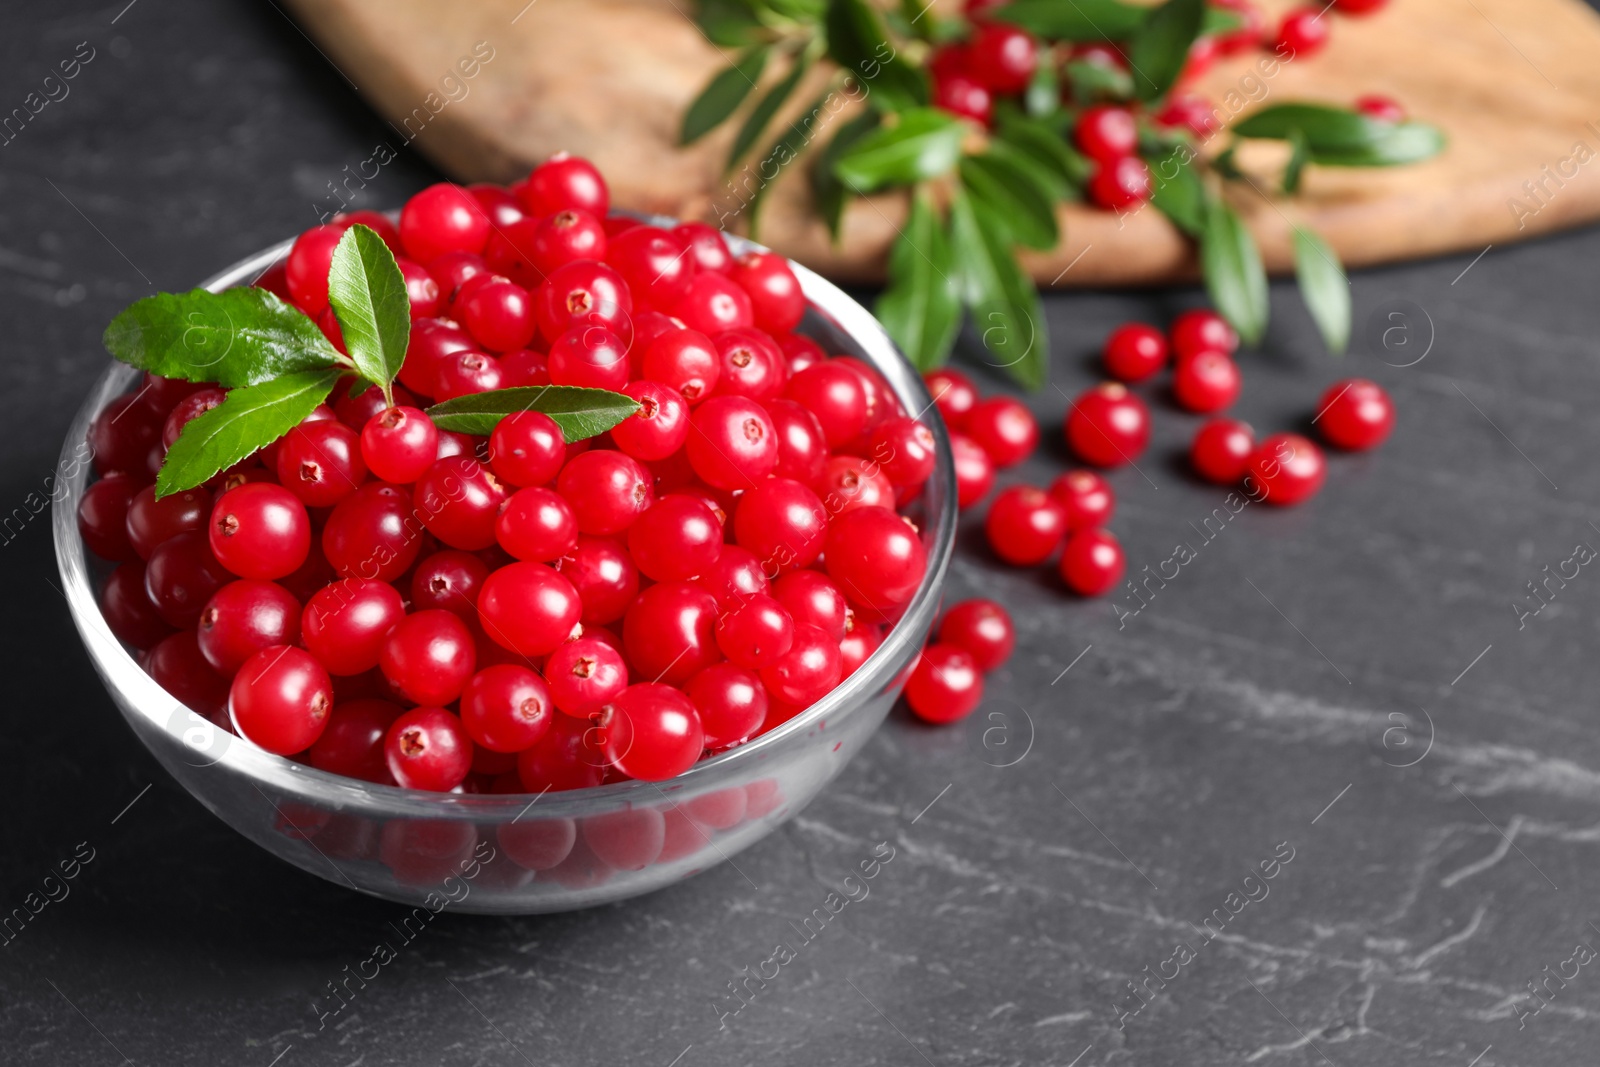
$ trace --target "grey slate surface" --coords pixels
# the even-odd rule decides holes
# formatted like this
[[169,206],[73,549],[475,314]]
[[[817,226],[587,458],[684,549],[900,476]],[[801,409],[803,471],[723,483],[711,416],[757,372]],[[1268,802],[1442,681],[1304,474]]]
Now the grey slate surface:
[[[1592,230],[1524,246],[1361,273],[1353,283],[1358,322],[1402,349],[1362,342],[1342,366],[1322,354],[1292,288],[1274,285],[1275,322],[1263,350],[1248,355],[1241,413],[1263,431],[1305,423],[1324,384],[1348,372],[1376,377],[1399,403],[1400,427],[1381,453],[1337,459],[1315,504],[1280,514],[1250,507],[1205,545],[1193,530],[1223,495],[1189,480],[1177,458],[1196,420],[1163,407],[1142,473],[1118,472],[1116,530],[1136,570],[1188,540],[1199,556],[1120,632],[1107,604],[1068,600],[1048,575],[999,568],[968,529],[949,593],[991,592],[1012,606],[1022,630],[1017,657],[990,680],[988,704],[963,727],[928,731],[898,712],[822,800],[737,862],[757,888],[726,866],[652,898],[565,917],[501,920],[444,915],[321,1029],[328,984],[368,954],[398,911],[292,871],[237,837],[188,799],[131,739],[87,666],[57,592],[46,517],[4,534],[8,804],[0,830],[0,910],[10,910],[81,843],[94,854],[70,889],[0,950],[0,1061],[10,1064],[673,1064],[1436,1065],[1575,1065],[1600,1060],[1600,973],[1575,946],[1600,944],[1600,746],[1594,737],[1600,580],[1586,569],[1519,630],[1525,584],[1600,537],[1600,348],[1594,291],[1600,234]],[[112,312],[154,288],[175,289],[312,222],[328,183],[393,136],[272,4],[114,3],[11,6],[0,41],[0,113],[11,109],[84,40],[95,52],[60,99],[0,150],[0,395],[6,406],[0,511],[23,505],[52,472],[63,428],[103,361],[96,337]],[[1067,294],[1049,299],[1056,383],[1070,394],[1095,379],[1091,351],[1125,317],[1160,318],[1199,299],[1195,292]],[[895,852],[865,898],[801,946],[796,927],[880,841]],[[1045,481],[1061,469],[1059,392],[1033,396],[1048,444],[1009,480]],[[799,954],[736,1016],[725,985],[782,941]],[[434,176],[407,151],[372,182],[370,204],[392,205]],[[1526,983],[1560,971],[1577,975],[1534,1002]]]

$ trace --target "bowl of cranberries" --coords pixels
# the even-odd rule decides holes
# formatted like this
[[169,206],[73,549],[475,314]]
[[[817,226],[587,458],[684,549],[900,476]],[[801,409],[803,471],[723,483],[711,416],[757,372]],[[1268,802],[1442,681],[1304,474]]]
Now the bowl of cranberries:
[[[862,746],[901,692],[934,619],[956,529],[956,489],[949,441],[922,382],[868,311],[818,275],[708,226],[610,215],[603,180],[584,161],[558,156],[512,187],[433,185],[394,213],[339,217],[224,270],[202,286],[211,294],[256,285],[306,315],[342,353],[339,321],[329,306],[329,264],[344,231],[359,223],[384,239],[403,278],[412,323],[391,395],[344,378],[303,422],[192,489],[157,492],[157,476],[187,424],[226,401],[229,389],[112,364],[77,415],[62,452],[68,492],[53,529],[69,605],[90,657],[134,733],[197,800],[248,838],[302,870],[359,891],[436,910],[529,914],[567,910],[647,893],[722,862],[803,808]],[[427,408],[504,388],[569,385],[609,390],[633,400],[634,411],[603,433],[569,442],[560,423],[536,408],[508,413],[482,435],[440,428]]]

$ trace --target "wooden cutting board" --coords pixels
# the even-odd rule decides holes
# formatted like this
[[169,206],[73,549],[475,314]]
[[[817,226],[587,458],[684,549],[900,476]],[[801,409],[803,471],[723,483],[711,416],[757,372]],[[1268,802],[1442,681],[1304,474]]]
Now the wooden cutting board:
[[[1346,104],[1362,93],[1385,92],[1450,135],[1449,150],[1428,163],[1380,171],[1310,167],[1299,195],[1289,198],[1245,187],[1230,194],[1259,238],[1270,270],[1292,269],[1290,226],[1304,220],[1324,235],[1352,267],[1484,247],[1600,220],[1600,17],[1578,0],[1395,0],[1383,13],[1359,20],[1328,13],[1334,33],[1326,51],[1261,75],[1261,51],[1221,60],[1196,88],[1213,101],[1245,113],[1262,102],[1313,99]],[[390,151],[410,143],[459,180],[513,180],[559,149],[587,156],[605,172],[617,207],[713,221],[738,201],[720,177],[732,130],[722,129],[687,150],[675,146],[682,109],[726,61],[688,17],[688,0],[288,0],[305,30],[396,132]],[[1147,284],[1189,278],[1197,273],[1191,246],[1153,209],[1125,218],[1077,206],[1062,208],[1065,237],[1059,249],[1027,260],[1040,282],[1059,285]],[[797,165],[777,181],[763,210],[762,241],[835,278],[862,282],[881,279],[886,251],[906,213],[903,198],[885,195],[851,206],[839,248],[810,213],[806,183]],[[1262,0],[1274,20],[1293,0]],[[949,11],[958,0],[936,0]]]

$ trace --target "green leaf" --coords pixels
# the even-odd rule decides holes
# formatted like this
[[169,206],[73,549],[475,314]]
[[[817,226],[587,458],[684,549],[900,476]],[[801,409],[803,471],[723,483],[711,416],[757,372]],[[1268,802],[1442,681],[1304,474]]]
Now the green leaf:
[[567,442],[571,443],[604,433],[638,410],[638,402],[622,394],[603,389],[572,386],[521,386],[465,395],[433,405],[426,412],[440,429],[476,435],[489,435],[504,415],[529,410],[543,412],[559,425]]
[[158,498],[198,486],[287,433],[326,399],[341,375],[338,370],[296,371],[259,384],[231,389],[222,403],[188,422],[168,452],[156,480],[156,494]]
[[790,71],[763,96],[752,109],[738,130],[728,158],[727,171],[731,172],[735,165],[754,145],[778,111],[789,98],[810,67],[809,53],[803,52],[796,56]]
[[1158,157],[1147,160],[1152,176],[1152,203],[1178,227],[1192,237],[1198,237],[1204,229],[1207,212],[1207,197],[1204,184],[1193,164],[1195,156],[1193,149],[1186,146],[1177,146]]
[[1003,114],[1000,118],[996,137],[1058,174],[1073,188],[1081,187],[1092,174],[1092,165],[1050,128],[1046,121],[1012,114]]
[[214,293],[198,288],[187,293],[161,293],[138,301],[119,313],[106,328],[102,340],[107,350],[115,359],[164,377],[236,387],[252,385],[287,373],[335,366],[342,359],[312,319],[266,290],[251,286]]
[[755,88],[763,72],[771,50],[768,46],[755,46],[744,52],[732,65],[716,74],[690,105],[684,115],[679,136],[680,145],[691,144],[729,118]]
[[1297,225],[1294,230],[1296,274],[1302,296],[1311,315],[1330,350],[1341,355],[1347,348],[1351,330],[1351,295],[1347,276],[1334,251],[1319,235],[1304,226]]
[[1200,258],[1208,292],[1214,305],[1246,342],[1252,345],[1258,343],[1265,330],[1269,314],[1267,281],[1259,252],[1250,233],[1236,213],[1219,198],[1208,207],[1200,240]]
[[854,192],[865,193],[890,184],[907,184],[945,174],[957,164],[966,129],[962,122],[948,113],[935,108],[917,108],[901,113],[895,125],[882,127],[856,141],[833,162],[833,173]]
[[385,390],[395,379],[405,358],[410,332],[410,303],[405,281],[393,254],[376,231],[358,223],[347,229],[335,248],[328,277],[329,300],[337,318],[348,355],[361,377]]
[[749,43],[752,38],[763,29],[752,6],[739,0],[700,0],[696,5],[695,20],[712,43],[720,47],[741,47]]
[[830,95],[825,92],[814,101],[808,110],[785,128],[777,140],[761,158],[757,165],[758,184],[748,203],[748,226],[751,239],[758,240],[760,208],[768,191],[787,168],[796,161],[814,134],[821,115]]
[[1170,89],[1187,62],[1190,48],[1199,35],[1204,16],[1205,0],[1169,0],[1152,12],[1128,42],[1128,59],[1134,78],[1135,91],[1140,99],[1148,101],[1158,98]]
[[1069,183],[1057,168],[1010,142],[999,137],[993,137],[986,148],[985,155],[1001,160],[1008,165],[1021,171],[1032,184],[1052,203],[1076,199],[1078,195],[1077,189]]
[[849,191],[834,172],[834,164],[850,147],[879,126],[880,117],[877,112],[868,110],[847,121],[817,155],[810,174],[814,203],[817,211],[827,223],[833,240],[838,241],[844,208]]
[[1200,35],[1209,37],[1224,34],[1242,28],[1244,24],[1244,17],[1237,12],[1226,8],[1212,6],[1208,4],[1203,17]]
[[1438,128],[1419,122],[1390,123],[1349,109],[1317,104],[1287,103],[1262,109],[1235,124],[1232,131],[1240,137],[1288,140],[1298,131],[1307,140],[1310,162],[1336,166],[1382,166],[1406,164],[1430,158],[1444,149],[1447,140]]
[[1298,191],[1304,168],[1309,160],[1310,151],[1309,144],[1303,133],[1296,128],[1291,130],[1288,140],[1291,147],[1291,154],[1282,176],[1281,186],[1284,193],[1293,194]]
[[1075,100],[1082,104],[1091,103],[1101,99],[1128,100],[1134,95],[1134,82],[1131,74],[1123,69],[1085,60],[1069,60],[1065,66],[1065,75]]
[[918,371],[927,371],[945,363],[959,329],[961,312],[960,274],[942,224],[924,192],[919,192],[913,199],[910,217],[890,251],[889,264],[890,285],[876,301],[875,315]]
[[902,111],[929,103],[929,86],[925,73],[905,60],[890,42],[878,13],[864,0],[829,0],[824,22],[829,55],[841,66],[854,74],[868,93],[869,104],[881,111]]
[[950,234],[954,257],[961,270],[964,296],[986,347],[1004,369],[1028,389],[1037,389],[1044,383],[1048,368],[1049,337],[1037,290],[1013,256],[1005,223],[983,204],[957,190],[950,207]]
[[1020,26],[1037,36],[1052,40],[1076,42],[1117,41],[1130,37],[1148,17],[1149,9],[1113,0],[1015,0],[1010,4],[986,13],[986,17],[997,22]]
[[1060,79],[1056,64],[1047,50],[1042,60],[1038,63],[1024,95],[1024,106],[1027,114],[1034,117],[1043,117],[1051,115],[1060,110],[1061,102]]
[[1060,237],[1051,197],[1029,176],[1028,172],[1001,156],[986,154],[979,156],[965,156],[960,160],[959,169],[961,180],[970,194],[994,210],[1005,222],[1017,242],[1031,248],[1043,250],[1056,247]]

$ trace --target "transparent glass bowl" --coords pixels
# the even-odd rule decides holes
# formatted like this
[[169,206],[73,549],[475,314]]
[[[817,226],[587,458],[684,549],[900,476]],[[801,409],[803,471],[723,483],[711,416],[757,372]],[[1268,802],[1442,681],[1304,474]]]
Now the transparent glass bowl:
[[[916,508],[929,559],[926,576],[906,610],[874,655],[821,702],[754,741],[707,760],[667,783],[630,782],[537,796],[435,794],[361,782],[329,774],[263,751],[178,703],[149,677],[112,634],[98,609],[97,592],[107,568],[87,557],[75,518],[89,472],[76,458],[93,417],[139,379],[135,369],[115,362],[97,382],[66,435],[61,470],[76,472],[52,515],[57,556],[70,611],[92,661],[133,732],[186,789],[219,818],[265,849],[302,870],[358,891],[428,909],[510,914],[568,911],[646,893],[709,868],[749,846],[807,805],[857,751],[888,713],[935,617],[956,529],[955,481],[949,443],[941,419],[929,422],[937,444],[937,466]],[[792,263],[811,307],[801,328],[831,353],[857,355],[886,377],[908,412],[925,413],[932,403],[921,380],[866,309],[818,275]],[[214,291],[248,283],[288,254],[288,240],[223,271],[203,286]],[[758,247],[731,237],[736,254]]]

